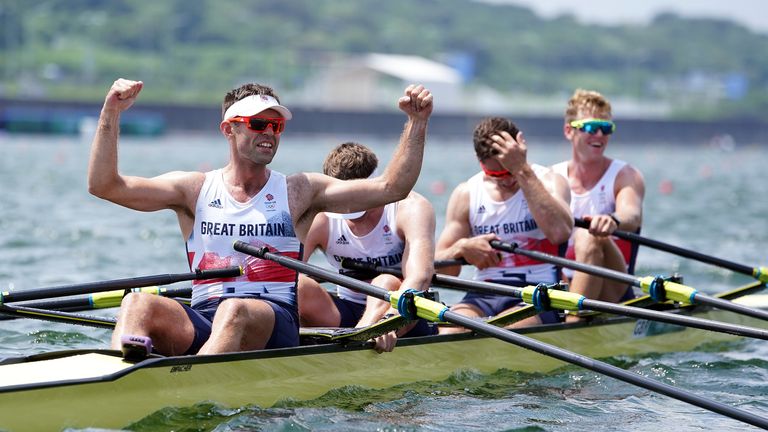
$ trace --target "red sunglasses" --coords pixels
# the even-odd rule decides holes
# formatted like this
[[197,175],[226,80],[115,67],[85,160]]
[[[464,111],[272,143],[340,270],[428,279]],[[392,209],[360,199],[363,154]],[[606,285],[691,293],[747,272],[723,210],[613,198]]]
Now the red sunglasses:
[[234,122],[245,123],[249,130],[259,133],[263,133],[266,129],[270,125],[274,134],[277,135],[282,133],[285,127],[285,118],[271,118],[255,116],[246,117],[238,116],[227,120],[230,122]]
[[507,170],[491,170],[486,167],[481,161],[480,163],[481,167],[484,173],[489,176],[491,177],[498,178],[505,178],[510,177],[513,175]]

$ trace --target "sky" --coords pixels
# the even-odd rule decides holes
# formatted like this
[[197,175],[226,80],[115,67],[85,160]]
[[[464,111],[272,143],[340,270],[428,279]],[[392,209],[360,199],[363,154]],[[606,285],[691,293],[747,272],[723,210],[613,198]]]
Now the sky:
[[525,6],[546,19],[567,13],[574,14],[582,23],[593,24],[614,24],[625,23],[646,24],[656,15],[664,12],[673,12],[683,17],[700,18],[717,18],[735,21],[756,32],[768,34],[768,0],[644,0],[638,1],[618,0],[483,0],[490,3],[510,3]]

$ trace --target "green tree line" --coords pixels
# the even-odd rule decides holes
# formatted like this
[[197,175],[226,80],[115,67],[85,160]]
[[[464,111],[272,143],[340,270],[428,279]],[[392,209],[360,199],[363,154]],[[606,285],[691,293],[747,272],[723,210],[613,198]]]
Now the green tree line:
[[129,77],[143,80],[154,89],[147,98],[176,103],[217,104],[225,91],[245,81],[264,81],[283,91],[300,88],[320,69],[339,57],[371,52],[416,55],[451,64],[459,59],[464,67],[468,86],[483,85],[510,94],[565,97],[578,87],[594,88],[611,96],[671,105],[675,116],[685,118],[768,118],[768,37],[728,21],[712,19],[685,19],[672,14],[658,15],[649,25],[583,25],[570,15],[544,20],[526,8],[467,0],[201,0],[195,1],[159,0],[0,0],[0,96],[88,100],[99,100],[115,77]]

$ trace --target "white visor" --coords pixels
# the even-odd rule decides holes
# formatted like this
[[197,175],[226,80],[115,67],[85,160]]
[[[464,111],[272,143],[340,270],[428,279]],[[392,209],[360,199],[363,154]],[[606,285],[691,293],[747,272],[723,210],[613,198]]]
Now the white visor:
[[325,212],[325,213],[329,218],[338,219],[350,220],[357,219],[363,216],[366,212],[367,211],[360,211],[358,212],[342,214],[341,213]]
[[226,111],[224,115],[224,121],[234,117],[246,117],[258,114],[268,109],[272,109],[280,113],[286,120],[290,120],[292,116],[291,112],[285,107],[279,104],[274,97],[266,95],[251,95],[240,100],[231,105]]

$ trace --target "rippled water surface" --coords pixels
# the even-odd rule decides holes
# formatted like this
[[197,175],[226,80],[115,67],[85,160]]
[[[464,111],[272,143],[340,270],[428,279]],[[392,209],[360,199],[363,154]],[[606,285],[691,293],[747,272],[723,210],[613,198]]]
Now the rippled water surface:
[[[173,430],[269,430],[494,431],[595,430],[742,430],[749,427],[724,417],[570,365],[548,375],[521,374],[502,370],[488,376],[460,370],[445,382],[417,383],[380,390],[357,387],[339,388],[315,401],[284,401],[274,407],[245,406],[233,410],[205,404],[181,409],[163,409],[127,428],[134,430],[158,431]],[[173,212],[139,213],[93,198],[85,190],[89,143],[77,137],[0,136],[4,156],[0,161],[0,178],[5,191],[0,211],[0,290],[6,291],[127,277],[187,271],[183,244]],[[765,198],[768,177],[766,147],[743,144],[729,152],[700,143],[649,147],[639,143],[615,141],[608,151],[614,156],[630,161],[644,172],[648,188],[643,235],[752,266],[768,264],[768,202]],[[686,390],[753,412],[768,414],[768,349],[763,341],[737,341],[707,345],[694,352],[605,359],[611,363]],[[173,170],[206,170],[226,164],[228,147],[220,136],[170,136],[157,139],[126,139],[121,144],[121,172],[150,176]],[[0,358],[59,349],[106,347],[109,331],[29,320],[0,321]],[[430,142],[417,190],[433,201],[441,230],[446,202],[452,188],[477,170],[470,142]],[[637,275],[681,273],[686,283],[706,292],[717,292],[749,282],[748,277],[643,247],[638,258]],[[335,144],[350,137],[292,137],[286,133],[272,168],[287,173],[303,170],[320,170],[323,157]],[[532,143],[528,154],[532,160],[547,165],[569,157],[568,143]],[[388,160],[394,143],[369,141],[383,160]],[[441,299],[450,303],[460,295],[446,290]],[[114,311],[93,312],[110,316]]]

